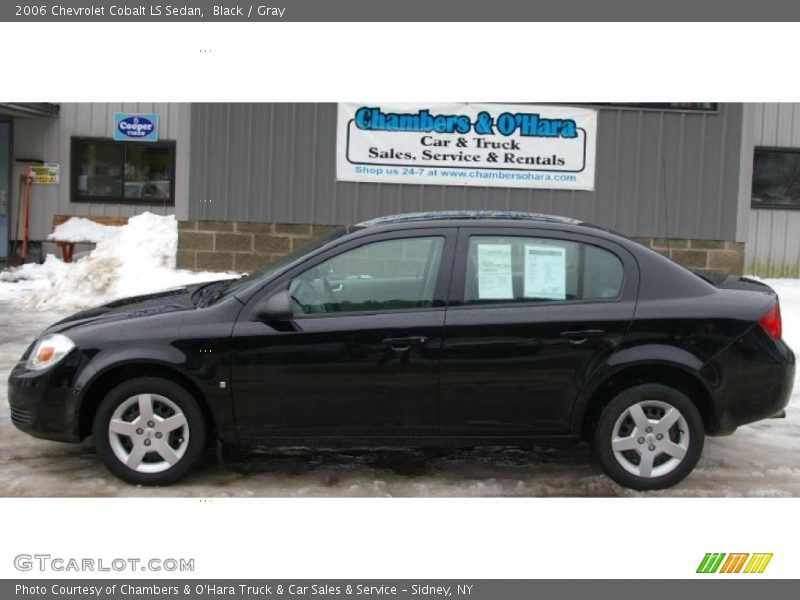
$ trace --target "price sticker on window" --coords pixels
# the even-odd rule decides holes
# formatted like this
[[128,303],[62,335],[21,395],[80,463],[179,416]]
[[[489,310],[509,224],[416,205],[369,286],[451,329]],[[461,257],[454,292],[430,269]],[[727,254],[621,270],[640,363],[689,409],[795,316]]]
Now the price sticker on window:
[[566,249],[562,246],[526,245],[524,255],[525,259],[524,274],[524,297],[529,298],[538,298],[558,300],[566,300]]
[[513,299],[512,264],[511,244],[479,244],[478,249],[478,294],[480,299]]

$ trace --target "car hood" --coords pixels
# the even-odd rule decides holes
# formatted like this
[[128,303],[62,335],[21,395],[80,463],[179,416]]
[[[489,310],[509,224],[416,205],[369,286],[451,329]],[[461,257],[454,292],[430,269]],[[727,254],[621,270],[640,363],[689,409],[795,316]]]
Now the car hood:
[[156,293],[123,298],[109,303],[93,307],[73,314],[49,327],[45,333],[54,333],[63,332],[80,326],[134,319],[172,312],[191,310],[196,309],[191,299],[192,294],[200,285],[192,285],[166,290]]

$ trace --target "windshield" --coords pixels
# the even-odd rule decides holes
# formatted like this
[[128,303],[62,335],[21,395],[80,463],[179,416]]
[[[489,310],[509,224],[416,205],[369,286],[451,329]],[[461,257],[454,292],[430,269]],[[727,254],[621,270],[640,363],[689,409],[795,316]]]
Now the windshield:
[[220,288],[214,298],[208,304],[212,304],[247,288],[255,283],[260,282],[277,272],[287,265],[307,254],[311,253],[322,247],[331,241],[340,237],[346,233],[346,228],[338,228],[328,233],[313,239],[306,244],[257,270],[240,278],[229,281],[225,286]]

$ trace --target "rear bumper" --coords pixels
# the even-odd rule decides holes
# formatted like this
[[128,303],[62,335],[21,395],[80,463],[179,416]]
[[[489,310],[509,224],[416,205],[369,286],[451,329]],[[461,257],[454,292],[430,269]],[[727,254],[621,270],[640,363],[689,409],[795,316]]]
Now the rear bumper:
[[795,355],[783,341],[776,342],[756,325],[733,344],[712,359],[701,371],[713,396],[713,422],[709,427],[709,434],[725,434],[731,432],[741,425],[773,417],[785,416],[785,409],[791,396],[795,372]]

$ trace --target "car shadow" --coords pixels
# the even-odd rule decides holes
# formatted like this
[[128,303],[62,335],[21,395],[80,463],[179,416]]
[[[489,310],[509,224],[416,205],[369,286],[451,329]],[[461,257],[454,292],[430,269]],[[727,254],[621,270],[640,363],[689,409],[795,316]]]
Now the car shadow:
[[584,467],[598,470],[589,444],[563,443],[554,442],[527,447],[483,446],[468,448],[449,448],[427,449],[401,447],[343,448],[279,447],[225,450],[222,457],[224,468],[243,476],[274,475],[302,477],[325,472],[332,486],[338,483],[336,475],[348,476],[383,473],[399,478],[409,479],[435,476],[495,478],[509,476],[530,476],[531,472],[547,467],[553,468]]

